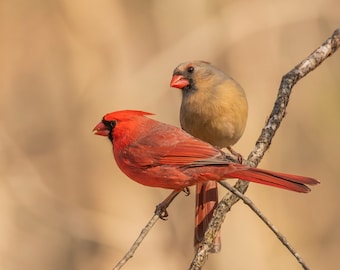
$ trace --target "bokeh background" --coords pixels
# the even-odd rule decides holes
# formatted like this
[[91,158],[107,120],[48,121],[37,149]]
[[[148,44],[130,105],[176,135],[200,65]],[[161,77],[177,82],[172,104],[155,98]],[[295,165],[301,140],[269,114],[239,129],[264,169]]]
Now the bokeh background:
[[[336,0],[241,1],[201,0],[130,1],[57,0],[41,1],[36,0],[20,1],[1,0],[0,5],[0,179],[0,269],[28,269],[43,270],[111,269],[129,248],[153,213],[155,205],[165,198],[170,191],[145,187],[131,181],[118,170],[113,160],[110,144],[105,138],[94,136],[91,131],[105,113],[122,109],[139,109],[154,112],[158,120],[177,125],[181,97],[180,91],[169,87],[172,71],[181,62],[194,59],[210,61],[238,80],[247,92],[250,108],[248,124],[244,136],[234,148],[246,156],[251,151],[263,125],[272,108],[281,77],[323,42],[340,24],[340,2]],[[247,194],[289,240],[312,269],[337,269],[340,246],[340,170],[339,165],[340,139],[340,52],[338,52],[295,86],[287,115],[260,167],[315,177],[323,183],[307,195],[251,184]],[[301,269],[298,263],[265,226],[247,207],[240,203],[233,207],[223,226],[223,248],[220,254],[210,256],[204,269]],[[192,239],[193,235],[194,196],[185,197],[182,193],[170,207],[168,222],[159,221],[124,269],[187,269],[193,257]]]

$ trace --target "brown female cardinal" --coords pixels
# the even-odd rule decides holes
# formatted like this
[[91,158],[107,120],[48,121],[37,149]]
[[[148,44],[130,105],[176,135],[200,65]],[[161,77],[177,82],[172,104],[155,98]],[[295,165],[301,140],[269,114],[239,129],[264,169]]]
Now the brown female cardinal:
[[256,168],[248,167],[238,163],[234,163],[226,153],[208,143],[194,137],[177,127],[156,121],[147,117],[150,113],[139,111],[126,110],[106,114],[93,130],[95,134],[108,137],[113,146],[114,157],[119,168],[129,177],[135,181],[147,186],[171,189],[178,192],[192,185],[205,183],[209,181],[218,181],[228,178],[239,178],[245,180],[294,191],[306,193],[310,191],[308,185],[314,185],[320,182],[312,178],[275,172]]
[[[201,61],[184,62],[175,68],[172,79],[170,83],[171,86],[182,90],[182,102],[180,112],[180,122],[183,129],[192,135],[215,146],[228,148],[233,153],[231,146],[235,144],[243,134],[247,120],[248,108],[246,96],[241,86],[224,72],[207,62]],[[196,248],[203,238],[206,230],[218,201],[217,183],[213,181],[200,183],[196,187],[195,237],[194,237]],[[221,243],[219,233],[210,252],[218,252],[221,248]]]

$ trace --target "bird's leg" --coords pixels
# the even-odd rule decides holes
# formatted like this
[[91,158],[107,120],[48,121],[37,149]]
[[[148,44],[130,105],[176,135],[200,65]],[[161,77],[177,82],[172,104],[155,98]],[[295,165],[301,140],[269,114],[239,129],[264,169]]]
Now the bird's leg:
[[[167,196],[165,200],[164,200],[156,206],[155,214],[157,214],[162,220],[166,220],[168,216],[167,208],[175,198],[181,191],[175,190],[173,192]],[[183,190],[187,197],[190,193],[189,188],[184,188]]]
[[236,156],[239,163],[242,164],[243,160],[243,158],[241,154],[236,151],[232,148],[230,147],[232,146],[228,146],[226,147],[232,155]]

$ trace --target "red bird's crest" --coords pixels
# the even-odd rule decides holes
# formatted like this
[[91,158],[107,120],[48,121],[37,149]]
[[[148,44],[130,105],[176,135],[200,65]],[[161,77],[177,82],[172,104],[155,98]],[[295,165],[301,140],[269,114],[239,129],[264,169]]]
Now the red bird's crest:
[[155,114],[147,112],[136,110],[121,110],[123,111],[118,111],[109,113],[104,116],[103,119],[105,119],[106,121],[110,121],[119,120],[117,121],[123,120],[127,120],[132,118],[135,116],[153,115]]

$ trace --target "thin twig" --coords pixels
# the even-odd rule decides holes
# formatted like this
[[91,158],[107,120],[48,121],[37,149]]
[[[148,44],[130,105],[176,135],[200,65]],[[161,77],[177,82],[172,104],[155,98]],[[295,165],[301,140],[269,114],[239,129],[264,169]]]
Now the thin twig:
[[138,237],[129,250],[119,262],[114,266],[113,270],[117,270],[121,269],[121,267],[125,265],[128,260],[133,257],[134,254],[137,249],[147,235],[151,229],[156,223],[159,220],[160,216],[159,214],[155,213],[152,218],[151,218],[147,224],[143,229]]
[[[293,87],[298,81],[320,65],[323,61],[334,53],[340,46],[340,29],[336,29],[332,35],[318,48],[299,64],[284,76],[283,76],[274,107],[255,145],[255,149],[249,154],[248,159],[244,163],[249,166],[256,167],[263,157],[270,145],[273,138],[285,115],[290,95]],[[237,201],[239,201],[239,198],[233,194],[227,194],[222,199],[215,210],[213,217],[205,234],[204,240],[201,246],[197,251],[190,266],[189,270],[198,270],[202,268],[208,257],[210,248],[221,225],[224,221],[226,214]],[[239,192],[243,193],[247,190],[248,182],[239,180],[234,186]]]
[[[166,220],[168,216],[168,214],[166,210],[173,200],[177,197],[180,192],[174,190],[170,195],[166,197],[166,199],[156,206],[155,214],[154,215],[149,221],[143,229],[140,234],[126,254],[123,257],[116,265],[113,269],[114,270],[118,270],[127,263],[128,260],[133,257],[134,253],[155,224],[159,219]],[[187,197],[190,193],[189,187],[182,190],[184,191]]]
[[[337,29],[327,41],[296,67],[282,78],[278,96],[271,114],[256,143],[255,149],[250,154],[245,162],[246,165],[256,167],[261,160],[264,154],[269,147],[272,139],[284,116],[288,102],[292,87],[296,84],[298,80],[305,76],[319,65],[328,57],[334,53],[340,47],[340,29]],[[213,218],[205,235],[205,239],[202,245],[198,250],[189,269],[201,269],[208,257],[210,247],[220,227],[224,220],[227,213],[241,197],[246,204],[250,206],[271,229],[283,243],[288,243],[287,241],[276,229],[267,219],[262,219],[263,216],[260,211],[255,211],[256,208],[247,197],[241,196],[247,190],[248,182],[240,180],[231,188],[236,193],[225,195],[215,210]],[[156,213],[149,221],[129,250],[124,256],[116,265],[112,270],[118,270],[132,257],[139,246],[154,225],[161,217]],[[304,268],[305,270],[309,269],[305,265],[303,261],[292,247],[288,244],[288,248],[293,254]]]
[[292,254],[302,266],[304,270],[310,270],[304,261],[297,252],[288,241],[285,236],[280,233],[277,229],[261,211],[256,206],[249,198],[232,186],[229,183],[220,181],[219,183],[224,187],[237,196],[256,213],[256,214],[270,229],[277,237],[281,242]]

